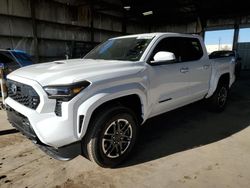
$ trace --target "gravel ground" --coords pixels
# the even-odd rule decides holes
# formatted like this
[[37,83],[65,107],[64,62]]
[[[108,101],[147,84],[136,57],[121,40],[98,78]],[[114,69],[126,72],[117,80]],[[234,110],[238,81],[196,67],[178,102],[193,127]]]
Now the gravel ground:
[[52,159],[41,151],[32,143],[19,133],[12,130],[6,119],[6,114],[0,110],[0,187],[42,187],[96,187],[155,187],[177,187],[190,188],[201,187],[206,188],[249,187],[250,181],[250,80],[247,76],[235,84],[232,90],[229,103],[225,112],[218,114],[209,112],[204,106],[203,102],[196,103],[166,114],[159,116],[148,121],[141,129],[141,134],[134,154],[121,166],[115,169],[103,169],[99,167],[80,156],[70,161],[66,162],[59,161]]

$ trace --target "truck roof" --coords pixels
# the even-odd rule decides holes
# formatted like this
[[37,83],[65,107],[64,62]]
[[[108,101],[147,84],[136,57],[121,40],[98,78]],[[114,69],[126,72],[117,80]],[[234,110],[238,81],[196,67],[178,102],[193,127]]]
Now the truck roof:
[[0,51],[11,52],[24,53],[26,54],[26,52],[21,50],[9,49],[0,49]]
[[156,33],[151,33],[135,34],[130,35],[115,37],[110,39],[117,39],[126,38],[135,37],[148,38],[159,37],[164,35],[175,36],[190,37],[199,38],[200,36],[196,34],[186,34],[180,33],[164,32],[154,32]]

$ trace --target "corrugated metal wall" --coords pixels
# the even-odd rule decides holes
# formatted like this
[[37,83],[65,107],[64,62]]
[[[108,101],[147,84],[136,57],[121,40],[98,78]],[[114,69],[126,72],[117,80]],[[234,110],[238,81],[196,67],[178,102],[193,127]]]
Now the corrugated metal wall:
[[[68,5],[51,0],[0,0],[0,48],[8,48],[24,50],[33,56],[38,54],[40,62],[56,59],[64,59],[66,54],[73,58],[82,56],[99,43],[111,37],[122,35],[124,34],[124,18],[120,15],[111,14],[112,11],[95,12],[92,20],[91,7],[87,5],[79,7],[69,6]],[[198,20],[190,23],[176,24],[171,24],[163,23],[156,25],[149,25],[130,20],[126,22],[126,33],[131,34],[135,33],[158,32],[169,32],[192,33],[202,32],[201,25],[198,18]],[[214,27],[220,25],[233,25],[235,21],[234,19],[224,20],[225,21],[219,20],[213,21],[211,20],[207,22],[207,27]],[[249,19],[242,18],[242,23],[248,23]],[[31,19],[33,14],[36,19]]]
[[[106,15],[102,13],[95,13],[93,23],[94,28],[91,30],[91,15],[90,8],[86,6],[82,7],[76,7],[68,6],[64,4],[49,0],[36,0],[34,6],[36,29],[37,33],[39,62],[41,62],[53,59],[60,59],[65,57],[65,53],[73,57],[79,57],[87,52],[97,44],[111,37],[122,35],[122,19],[117,16]],[[32,19],[31,4],[30,0],[0,0],[0,48],[8,48],[24,50],[33,56],[35,55],[36,49],[36,43],[34,39],[34,26],[32,23]],[[127,24],[127,33],[138,33],[149,32],[149,28],[142,25],[142,24],[131,22]],[[91,37],[91,32],[93,32],[93,37]]]
[[250,69],[250,43],[238,43],[238,52],[240,56],[242,59],[242,68],[245,69]]

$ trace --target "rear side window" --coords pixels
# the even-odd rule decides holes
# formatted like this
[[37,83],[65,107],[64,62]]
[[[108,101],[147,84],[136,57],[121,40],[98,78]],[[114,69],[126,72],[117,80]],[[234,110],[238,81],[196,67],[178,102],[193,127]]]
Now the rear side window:
[[236,56],[234,52],[232,51],[214,51],[216,52],[212,52],[209,56],[210,59],[221,58],[229,57],[233,57]]
[[182,62],[191,61],[199,60],[203,55],[203,50],[201,46],[200,41],[196,38],[179,38],[180,56]]

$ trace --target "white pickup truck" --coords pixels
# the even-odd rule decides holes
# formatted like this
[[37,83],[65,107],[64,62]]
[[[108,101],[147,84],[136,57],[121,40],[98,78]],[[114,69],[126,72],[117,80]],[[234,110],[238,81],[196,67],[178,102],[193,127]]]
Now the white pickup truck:
[[216,111],[222,111],[225,107],[227,101],[229,89],[235,80],[234,69],[235,64],[228,58],[209,60],[203,41],[199,36],[173,33],[151,33],[119,37],[110,39],[95,48],[82,59],[65,60],[48,63],[34,65],[17,70],[8,75],[8,98],[6,99],[8,118],[11,124],[33,141],[48,154],[60,160],[69,160],[81,154],[103,167],[113,167],[119,164],[131,153],[136,141],[139,128],[146,120],[152,117],[194,102],[206,98],[210,107]]

